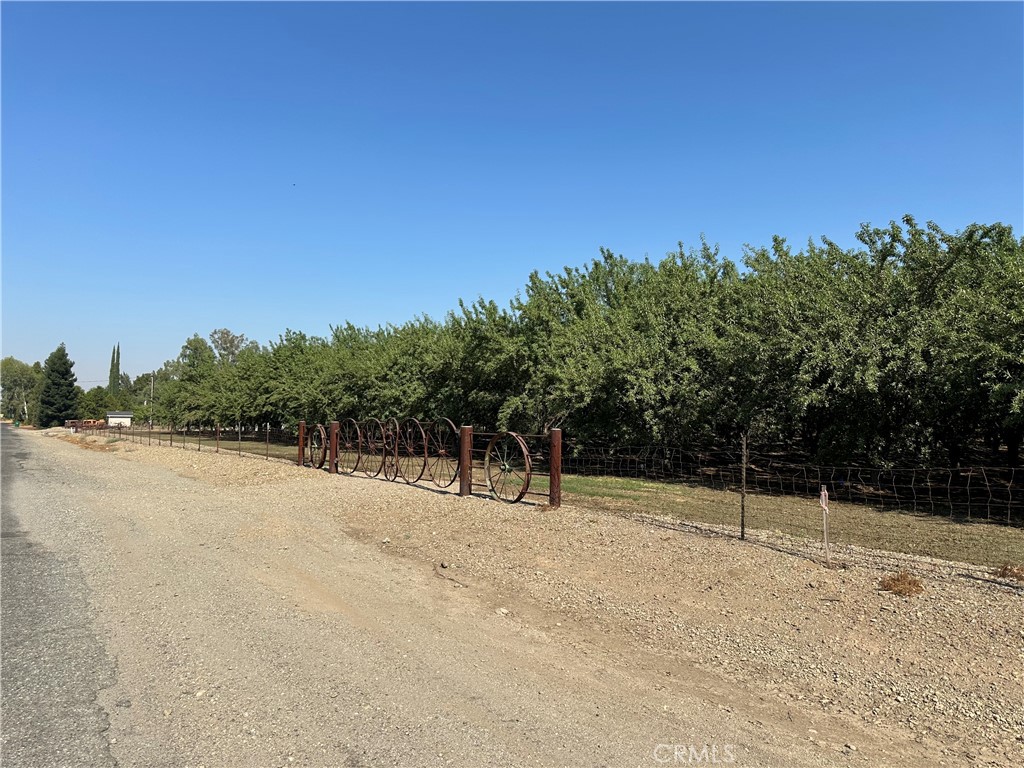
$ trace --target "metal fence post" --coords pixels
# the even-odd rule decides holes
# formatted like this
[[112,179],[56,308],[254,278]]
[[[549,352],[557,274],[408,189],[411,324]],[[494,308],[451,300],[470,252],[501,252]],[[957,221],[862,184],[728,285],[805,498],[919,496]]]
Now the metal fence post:
[[467,496],[472,494],[472,455],[473,427],[464,425],[460,429],[459,464],[459,496]]
[[305,432],[305,421],[300,419],[298,433],[298,466],[304,466],[304,454]]
[[330,426],[329,474],[337,474],[338,470],[337,464],[338,452],[338,438],[340,425],[338,421],[331,421]]
[[741,438],[742,455],[741,480],[740,511],[740,536],[741,540],[745,540],[745,520],[746,504],[748,452],[747,433],[743,432]]
[[562,451],[562,429],[556,428],[551,430],[550,435],[549,488],[549,506],[553,508],[560,508],[561,500]]
[[829,541],[829,514],[828,501],[829,497],[826,485],[821,485],[820,499],[819,503],[822,508],[823,518],[823,539],[826,558],[826,563],[830,568],[831,564]]
[[219,453],[219,448],[221,428],[218,422],[216,426],[215,441],[216,439],[215,449],[215,453]]
[[265,425],[265,456],[268,461],[270,457],[270,424],[268,421]]

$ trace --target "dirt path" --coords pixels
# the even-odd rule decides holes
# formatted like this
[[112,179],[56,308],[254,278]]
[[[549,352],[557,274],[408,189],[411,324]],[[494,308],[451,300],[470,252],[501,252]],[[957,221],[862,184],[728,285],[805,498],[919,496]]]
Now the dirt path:
[[864,568],[835,572],[766,548],[644,525],[578,508],[551,511],[454,497],[372,480],[338,477],[255,459],[127,445],[114,452],[90,451],[41,434],[23,436],[29,448],[24,473],[5,478],[29,535],[78,563],[89,585],[98,631],[117,667],[116,682],[98,695],[109,718],[109,749],[120,765],[559,765],[656,766],[712,762],[747,766],[1009,764],[1023,758],[1021,594],[1008,585],[927,577],[925,597],[907,601],[876,591],[878,574]]

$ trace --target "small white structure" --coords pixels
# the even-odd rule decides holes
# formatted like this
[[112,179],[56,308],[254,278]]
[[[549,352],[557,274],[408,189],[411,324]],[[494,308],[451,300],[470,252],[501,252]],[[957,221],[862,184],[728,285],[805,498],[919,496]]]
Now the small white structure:
[[106,414],[107,427],[131,427],[133,416],[133,412],[114,411]]

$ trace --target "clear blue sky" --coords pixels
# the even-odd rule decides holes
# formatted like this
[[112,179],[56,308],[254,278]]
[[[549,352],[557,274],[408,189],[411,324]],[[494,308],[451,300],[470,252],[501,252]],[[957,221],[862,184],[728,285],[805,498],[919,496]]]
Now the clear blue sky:
[[973,222],[1004,222],[1024,231],[1024,7],[1021,3],[703,4],[2,3],[2,205],[3,353],[32,363],[65,341],[83,387],[105,384],[112,345],[121,343],[123,369],[134,376],[176,356],[186,337],[222,326],[266,344],[288,328],[325,336],[332,324],[398,324],[423,313],[436,317],[479,295],[505,304],[523,286],[529,273],[585,264],[604,246],[633,259],[660,258],[680,241],[695,246],[702,232],[732,258],[780,233],[797,246],[824,234],[849,247],[861,222],[883,225],[907,212],[953,231]]

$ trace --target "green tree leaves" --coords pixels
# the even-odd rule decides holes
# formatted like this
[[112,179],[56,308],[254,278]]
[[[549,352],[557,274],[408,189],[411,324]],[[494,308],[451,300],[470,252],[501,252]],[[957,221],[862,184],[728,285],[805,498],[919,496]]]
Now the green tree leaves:
[[46,358],[43,370],[43,381],[39,398],[39,411],[37,426],[44,428],[56,425],[62,426],[66,420],[77,419],[79,391],[76,386],[77,379],[73,372],[74,363],[69,358],[63,343]]
[[0,390],[2,394],[0,401],[0,410],[5,418],[28,420],[33,404],[37,404],[39,391],[42,384],[42,368],[37,361],[33,366],[9,356],[0,361]]
[[[826,238],[797,251],[779,237],[769,247],[747,248],[740,267],[706,243],[667,254],[659,263],[631,261],[604,248],[592,263],[545,276],[535,272],[508,308],[480,298],[437,320],[423,316],[401,325],[370,329],[340,323],[325,339],[290,330],[264,348],[224,328],[186,340],[178,357],[157,371],[155,418],[176,423],[293,425],[299,420],[442,415],[483,428],[540,432],[559,425],[578,442],[698,444],[736,441],[743,432],[760,441],[778,441],[827,462],[918,462],[956,464],[973,451],[1007,449],[1002,458],[1018,463],[1024,428],[1024,245],[1007,226],[974,224],[953,235],[908,217],[880,229],[863,225],[857,236],[863,248],[844,250]],[[4,413],[33,383],[23,364],[3,362]],[[148,400],[148,391],[132,391],[130,397]]]
[[112,350],[110,367],[108,381],[108,392],[112,399],[116,399],[121,387],[120,353],[119,342]]

